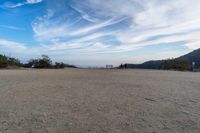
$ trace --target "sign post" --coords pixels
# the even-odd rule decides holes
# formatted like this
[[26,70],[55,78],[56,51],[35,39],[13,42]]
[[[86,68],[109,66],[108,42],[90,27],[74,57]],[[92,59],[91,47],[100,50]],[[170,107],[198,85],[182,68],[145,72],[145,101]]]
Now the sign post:
[[192,70],[194,73],[195,69],[195,62],[192,62]]

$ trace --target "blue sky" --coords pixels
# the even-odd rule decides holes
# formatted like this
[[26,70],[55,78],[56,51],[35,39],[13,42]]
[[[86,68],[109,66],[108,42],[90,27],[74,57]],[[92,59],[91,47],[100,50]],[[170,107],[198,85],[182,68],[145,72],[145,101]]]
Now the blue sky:
[[200,48],[200,0],[112,0],[0,0],[0,53],[20,58],[24,62],[31,58],[39,57],[42,54],[47,54],[54,60],[84,66],[102,66],[106,64],[112,64],[117,65],[121,63],[140,63],[148,60],[157,59],[162,59],[180,56],[195,49]]

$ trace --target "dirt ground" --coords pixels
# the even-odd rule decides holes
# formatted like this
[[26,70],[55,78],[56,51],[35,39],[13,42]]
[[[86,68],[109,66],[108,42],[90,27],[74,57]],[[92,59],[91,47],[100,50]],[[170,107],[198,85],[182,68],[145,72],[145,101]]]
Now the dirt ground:
[[141,70],[115,70],[81,69],[65,69],[63,70],[0,70],[0,133],[200,133],[200,73],[165,71]]

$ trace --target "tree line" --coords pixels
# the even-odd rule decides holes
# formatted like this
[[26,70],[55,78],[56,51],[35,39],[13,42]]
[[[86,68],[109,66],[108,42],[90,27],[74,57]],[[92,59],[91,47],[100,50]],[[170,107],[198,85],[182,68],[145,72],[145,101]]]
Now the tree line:
[[191,65],[188,61],[177,59],[168,59],[170,60],[165,60],[161,63],[160,68],[160,69],[169,70],[177,70],[181,71],[192,70],[192,66]]
[[152,69],[169,70],[173,70],[184,71],[188,71],[192,70],[192,66],[191,62],[185,60],[179,59],[169,59],[165,60],[151,61],[150,61],[140,64],[122,64],[118,67],[122,69],[125,68],[123,69],[129,68],[133,68],[148,69]]
[[21,64],[19,60],[15,58],[11,57],[6,57],[8,56],[2,55],[0,53],[0,68],[5,68],[9,66],[21,66]]
[[34,68],[42,68],[40,69],[44,68],[57,69],[61,69],[67,67],[76,68],[76,66],[63,63],[64,62],[57,62],[53,63],[51,59],[50,59],[48,55],[42,55],[41,58],[36,59],[32,59],[30,60],[26,63],[21,63],[20,60],[12,57],[10,57],[3,55],[0,54],[0,68],[6,68],[14,66],[17,67]]

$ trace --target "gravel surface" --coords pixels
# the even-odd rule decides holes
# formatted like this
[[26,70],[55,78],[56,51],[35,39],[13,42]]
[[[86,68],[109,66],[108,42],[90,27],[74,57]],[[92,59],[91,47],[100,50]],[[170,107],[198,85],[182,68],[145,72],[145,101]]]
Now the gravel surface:
[[44,70],[28,70],[0,70],[0,133],[88,133],[200,133],[200,73],[181,72],[169,71],[139,70],[117,70],[83,69]]

